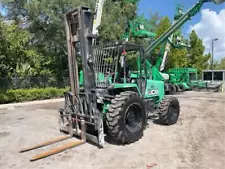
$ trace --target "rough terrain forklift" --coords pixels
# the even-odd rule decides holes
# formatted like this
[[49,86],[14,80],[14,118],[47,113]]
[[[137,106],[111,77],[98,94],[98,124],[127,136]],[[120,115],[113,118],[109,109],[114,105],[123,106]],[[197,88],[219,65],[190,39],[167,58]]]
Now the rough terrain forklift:
[[[146,57],[142,46],[127,42],[113,42],[102,45],[92,45],[94,36],[91,32],[92,28],[92,14],[89,8],[85,7],[81,7],[66,15],[68,48],[71,85],[72,93],[65,93],[66,102],[64,109],[60,111],[61,117],[61,131],[68,131],[77,134],[80,127],[79,121],[84,120],[86,127],[86,136],[92,140],[100,146],[104,146],[104,132],[106,132],[116,141],[123,144],[134,142],[141,138],[146,127],[148,117],[153,114],[158,115],[158,119],[162,124],[171,125],[176,123],[179,117],[180,109],[178,99],[174,97],[164,98],[164,85],[162,81],[155,81],[150,79],[150,76],[146,69]],[[128,70],[129,66],[125,60],[128,54],[138,55],[141,63],[136,71],[138,75],[136,79],[129,78]],[[83,89],[79,87],[77,63],[78,56],[82,61],[82,68],[84,75]],[[99,75],[104,76],[103,80],[99,80]],[[82,54],[79,56],[73,52],[75,51]]]

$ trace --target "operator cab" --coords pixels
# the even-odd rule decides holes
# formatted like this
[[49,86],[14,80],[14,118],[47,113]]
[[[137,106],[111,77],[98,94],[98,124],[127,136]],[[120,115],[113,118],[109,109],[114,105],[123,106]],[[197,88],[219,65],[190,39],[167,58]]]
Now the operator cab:
[[[97,88],[112,88],[113,85],[118,84],[125,84],[136,83],[140,89],[145,88],[145,76],[146,78],[145,71],[145,64],[142,64],[145,58],[144,51],[141,45],[136,44],[128,42],[115,42],[117,43],[105,44],[102,46],[95,46],[93,50],[94,60],[94,68],[96,76],[96,84]],[[144,83],[140,83],[141,80]]]

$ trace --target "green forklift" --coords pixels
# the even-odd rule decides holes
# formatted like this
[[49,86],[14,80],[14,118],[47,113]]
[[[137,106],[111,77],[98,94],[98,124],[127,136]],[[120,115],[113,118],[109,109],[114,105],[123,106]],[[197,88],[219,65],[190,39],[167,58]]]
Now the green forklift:
[[[80,128],[80,121],[84,120],[86,127],[86,137],[101,146],[104,145],[105,132],[114,140],[121,144],[128,144],[139,140],[142,136],[147,124],[147,120],[151,119],[155,122],[165,125],[172,125],[177,122],[180,112],[179,100],[175,97],[164,97],[164,85],[163,81],[156,81],[151,79],[151,75],[147,72],[146,65],[146,56],[142,46],[128,42],[112,42],[102,45],[92,45],[93,38],[96,37],[91,32],[91,12],[89,8],[85,7],[81,7],[66,15],[67,29],[67,33],[70,74],[71,92],[65,93],[65,108],[60,111],[60,130],[65,131],[71,131],[73,134],[80,133],[76,130]],[[136,74],[138,78],[131,78],[129,73],[129,64],[126,59],[130,55],[137,55],[141,64],[137,66]],[[77,57],[81,57],[82,62],[83,82],[83,87],[79,86],[79,73],[77,67]],[[77,50],[80,50],[81,56],[79,56],[71,53]],[[74,36],[79,38],[74,40]],[[79,45],[79,49],[75,48]],[[132,70],[133,74],[136,71]]]

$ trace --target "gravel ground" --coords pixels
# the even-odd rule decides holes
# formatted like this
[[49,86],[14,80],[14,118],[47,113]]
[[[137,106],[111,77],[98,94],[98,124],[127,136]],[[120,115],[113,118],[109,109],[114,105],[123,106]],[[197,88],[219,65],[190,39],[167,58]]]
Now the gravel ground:
[[66,141],[21,154],[19,152],[20,149],[30,145],[36,144],[49,139],[62,135],[58,130],[57,109],[63,107],[63,102],[53,103],[42,105],[20,107],[0,110],[0,169],[34,169],[75,169],[132,169],[130,168],[141,169],[149,168],[158,169],[224,169],[225,163],[225,109],[224,105],[225,101],[225,94],[187,92],[178,96],[181,106],[181,115],[178,123],[172,126],[163,126],[152,124],[145,130],[144,137],[139,141],[127,146],[119,146],[106,143],[105,148],[100,149],[88,143],[83,145],[43,159],[31,163],[29,159],[36,154],[62,144]]

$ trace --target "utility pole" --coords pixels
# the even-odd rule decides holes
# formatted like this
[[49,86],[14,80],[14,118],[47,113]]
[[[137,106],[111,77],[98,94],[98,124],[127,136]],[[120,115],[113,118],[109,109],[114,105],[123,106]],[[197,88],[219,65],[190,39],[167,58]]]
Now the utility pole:
[[212,40],[212,52],[211,65],[211,70],[213,70],[214,66],[213,67],[214,63],[214,41],[217,41],[219,39],[217,38],[213,39]]

